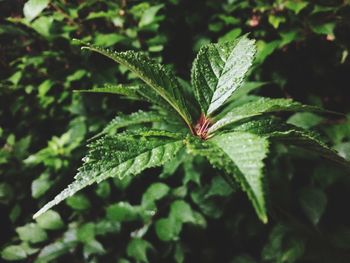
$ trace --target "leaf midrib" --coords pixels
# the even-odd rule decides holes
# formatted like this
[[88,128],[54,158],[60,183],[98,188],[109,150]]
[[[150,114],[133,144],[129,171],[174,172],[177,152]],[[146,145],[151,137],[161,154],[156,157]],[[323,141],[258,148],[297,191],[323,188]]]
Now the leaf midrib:
[[162,87],[145,76],[136,68],[131,64],[124,60],[120,58],[114,57],[108,54],[109,50],[108,52],[104,52],[100,50],[97,48],[86,46],[85,46],[81,49],[86,49],[94,51],[100,54],[105,55],[111,59],[121,64],[127,65],[132,71],[133,71],[144,81],[151,87],[165,100],[171,105],[185,122],[186,124],[189,128],[191,132],[193,132],[193,128],[191,123],[181,109],[176,105],[178,104],[169,98],[173,97]]

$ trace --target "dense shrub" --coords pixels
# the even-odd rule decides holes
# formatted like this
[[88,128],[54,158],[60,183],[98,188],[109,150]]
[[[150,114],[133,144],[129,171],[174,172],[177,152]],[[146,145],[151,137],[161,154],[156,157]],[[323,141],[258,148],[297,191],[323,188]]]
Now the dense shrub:
[[[76,94],[73,90],[99,88],[105,83],[124,83],[137,84],[135,77],[123,68],[100,56],[81,51],[71,40],[75,38],[117,50],[141,50],[172,68],[186,83],[195,54],[206,43],[233,39],[244,33],[251,32],[250,37],[257,39],[258,52],[254,66],[245,85],[251,92],[244,97],[249,101],[253,96],[286,97],[346,114],[338,115],[309,113],[283,114],[280,117],[297,126],[320,133],[321,138],[346,158],[350,158],[349,97],[347,93],[350,65],[348,55],[350,43],[347,37],[350,27],[350,8],[347,1],[222,1],[191,1],[179,0],[157,1],[57,1],[41,0],[19,1],[0,1],[0,206],[2,259],[34,262],[179,262],[349,262],[350,219],[345,204],[349,197],[350,183],[347,170],[308,152],[278,144],[273,147],[266,165],[267,196],[270,221],[266,225],[260,222],[245,195],[239,190],[233,191],[213,168],[200,158],[174,161],[163,169],[151,169],[136,178],[111,179],[83,190],[52,211],[33,221],[32,215],[71,181],[86,151],[86,141],[101,130],[104,125],[117,115],[134,112],[138,109],[149,110],[149,104],[110,95]],[[155,206],[148,210],[148,204],[154,202]]]

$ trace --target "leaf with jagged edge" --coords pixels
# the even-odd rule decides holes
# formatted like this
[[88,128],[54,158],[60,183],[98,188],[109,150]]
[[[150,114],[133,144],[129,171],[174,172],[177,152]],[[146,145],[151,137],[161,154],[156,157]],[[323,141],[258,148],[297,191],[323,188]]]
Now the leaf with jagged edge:
[[335,150],[331,148],[321,140],[319,135],[314,132],[309,131],[284,122],[277,118],[273,118],[262,118],[257,120],[253,120],[242,124],[237,125],[236,127],[232,128],[233,131],[248,132],[267,137],[274,141],[282,142],[283,143],[300,147],[304,149],[320,155],[325,158],[333,161],[343,166],[348,169],[350,168],[350,162],[345,159],[338,154]]
[[202,47],[193,63],[191,78],[196,98],[203,112],[206,116],[210,115],[216,110],[230,97],[233,92],[241,86],[245,75],[252,64],[256,52],[255,41],[248,38],[246,34],[236,40],[217,44],[209,44]]
[[117,95],[121,95],[129,99],[146,101],[156,106],[158,106],[172,113],[176,113],[176,111],[158,94],[148,88],[143,84],[136,84],[138,85],[130,84],[106,84],[101,88],[95,88],[87,90],[74,90],[74,92],[81,93],[104,93]]
[[134,133],[123,133],[112,136],[106,136],[97,140],[89,145],[90,150],[87,155],[83,160],[84,164],[78,171],[77,175],[74,177],[75,181],[37,212],[34,216],[34,219],[62,201],[76,193],[78,191],[96,182],[98,183],[110,177],[118,177],[122,179],[126,176],[139,174],[145,169],[162,165],[173,157],[184,145],[182,134],[156,130],[142,130]]
[[113,135],[117,133],[118,129],[124,128],[133,125],[145,123],[150,123],[154,122],[165,121],[166,117],[162,116],[160,112],[153,111],[145,112],[141,110],[138,111],[127,115],[123,114],[120,114],[107,124],[105,128],[99,133],[92,137],[90,140],[94,139],[106,134]]
[[327,112],[315,106],[305,105],[290,99],[278,98],[280,99],[262,98],[255,101],[246,103],[241,106],[234,108],[210,127],[208,131],[209,134],[214,132],[226,126],[238,121],[263,114],[281,111],[291,111],[289,112],[302,111]]
[[238,171],[236,166],[232,162],[229,157],[224,154],[222,150],[217,147],[209,142],[201,140],[195,137],[189,137],[186,141],[187,150],[189,154],[202,156],[206,158],[211,164],[215,168],[219,169],[224,172],[220,174],[233,190],[237,190],[237,183],[231,174],[235,171]]
[[[267,216],[264,193],[263,172],[264,165],[263,161],[268,152],[268,141],[265,137],[261,137],[247,132],[232,132],[218,135],[202,143],[191,141],[189,142],[187,147],[190,153],[200,155],[206,157],[213,166],[224,171],[226,175],[224,178],[226,181],[230,177],[239,183],[250,199],[254,207],[259,218],[265,223],[268,221]],[[236,184],[233,180],[233,186]]]
[[235,178],[241,185],[243,189],[247,194],[252,202],[257,214],[262,221],[266,223],[268,219],[267,218],[266,205],[264,193],[263,173],[264,163],[263,161],[267,156],[269,149],[269,144],[268,139],[251,133],[243,132],[230,132],[215,136],[209,140],[220,148],[232,161],[240,171],[234,174]]
[[167,102],[180,116],[188,126],[192,130],[191,120],[191,116],[188,111],[186,104],[181,92],[178,81],[172,72],[171,72],[163,66],[146,56],[144,53],[132,51],[118,52],[108,50],[101,47],[85,43],[79,40],[74,40],[83,45],[82,49],[87,49],[101,54],[121,64],[126,67],[141,79]]
[[100,88],[95,88],[87,90],[74,90],[74,92],[81,93],[103,93],[121,95],[131,99],[140,99],[140,95],[138,93],[139,87],[138,85],[134,85],[114,84],[105,84],[104,87]]

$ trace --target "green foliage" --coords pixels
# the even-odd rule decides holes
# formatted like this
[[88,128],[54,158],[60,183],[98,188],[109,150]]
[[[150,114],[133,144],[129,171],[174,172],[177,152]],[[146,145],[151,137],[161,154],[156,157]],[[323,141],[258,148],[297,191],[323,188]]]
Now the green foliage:
[[[84,159],[85,163],[75,177],[76,181],[70,185],[37,213],[33,217],[38,216],[83,188],[95,182],[100,182],[110,177],[118,177],[122,179],[128,175],[135,175],[148,168],[164,164],[183,147],[185,137],[165,131],[146,130],[139,132],[123,133],[119,135],[103,137],[89,146],[91,150]],[[235,178],[250,198],[260,219],[266,223],[267,219],[263,182],[263,162],[268,152],[268,137],[281,137],[294,143],[311,145],[312,149],[342,160],[337,155],[332,153],[321,141],[314,139],[302,131],[289,130],[281,132],[273,129],[262,137],[251,133],[254,127],[250,127],[244,132],[229,132],[217,135],[207,141],[213,143],[221,150],[210,153],[207,158],[214,159],[213,164],[219,168],[224,167],[226,173]],[[241,84],[244,76],[251,64],[255,51],[254,42],[244,36],[234,41],[215,46],[208,46],[202,49],[194,62],[192,76],[196,97],[202,109],[204,116],[211,114],[220,107]],[[183,104],[184,99],[179,92],[178,86],[172,86],[176,79],[172,74],[142,55],[131,51],[120,53],[105,50],[96,46],[83,47],[105,55],[133,71],[173,107],[188,125],[190,118],[184,117],[183,112],[187,110]],[[289,111],[304,110],[315,110],[315,107],[307,106],[285,99],[261,99],[232,109],[221,119],[217,120],[209,130],[210,120],[202,116],[195,129],[195,134],[190,124],[190,132],[205,140],[210,132],[216,132],[219,128],[238,121],[264,113],[285,110]],[[111,130],[137,123],[158,121],[155,113],[135,113],[130,116],[113,120],[101,133],[104,134]],[[162,227],[169,226],[170,220],[158,222],[158,233]],[[208,89],[202,89],[202,80],[208,84]],[[212,68],[211,74],[207,74],[208,68]],[[184,218],[175,218],[174,223]],[[162,239],[170,239],[162,234]],[[206,96],[210,101],[203,102]],[[217,160],[226,154],[222,161]],[[233,81],[233,87],[227,86]],[[122,215],[118,220],[125,220]],[[171,86],[175,91],[169,92]],[[213,87],[208,83],[214,83]],[[209,149],[213,146],[209,143]]]
[[[10,5],[5,1],[0,1],[0,208],[2,226],[0,246],[1,261],[42,262],[246,262],[349,262],[349,218],[343,204],[349,197],[348,161],[350,150],[349,116],[331,113],[335,111],[347,114],[350,110],[347,92],[349,65],[348,17],[349,5],[347,1],[300,1],[192,0],[109,1],[105,0],[75,1],[12,0]],[[169,157],[154,166],[136,167],[137,154],[130,169],[140,176],[127,175],[121,180],[113,168],[103,170],[103,166],[118,167],[119,160],[109,158],[132,152],[136,155],[149,139],[151,148],[159,143],[174,141],[176,146]],[[82,190],[33,220],[31,216],[70,182],[86,151],[86,140],[95,159],[85,159],[75,185],[85,186],[81,178],[89,174],[91,180],[102,180],[101,173],[110,174],[109,178]],[[132,54],[118,66],[106,57],[79,49],[80,44],[71,39],[80,39],[93,48],[106,47],[120,54]],[[236,46],[241,40],[256,45],[255,59],[250,69],[244,72],[249,62]],[[227,58],[222,61],[216,56],[219,47],[227,47]],[[130,151],[119,148],[120,137],[132,145]],[[241,76],[236,78],[232,65],[241,61]],[[140,58],[148,60],[130,68]],[[190,63],[195,57],[198,69]],[[260,222],[268,217],[266,225]]]
[[113,136],[106,136],[89,145],[90,150],[88,155],[84,159],[84,165],[79,169],[79,173],[75,177],[75,181],[71,184],[38,212],[34,215],[34,219],[39,216],[68,197],[72,196],[78,191],[93,183],[102,181],[111,177],[118,177],[120,180],[129,175],[136,175],[148,168],[155,167],[161,165],[167,161],[183,147],[183,139],[179,134],[162,131],[153,130],[145,131],[141,131],[129,134],[126,133]]
[[218,44],[210,44],[201,48],[193,64],[192,73],[192,82],[197,100],[201,108],[202,112],[206,115],[210,115],[220,107],[242,83],[245,75],[252,63],[256,51],[255,48],[254,41],[249,39],[245,36],[244,36],[234,41],[230,41]]
[[95,46],[82,43],[84,45],[83,49],[88,49],[104,55],[126,67],[134,73],[141,79],[163,99],[169,103],[172,107],[181,117],[190,128],[191,126],[191,118],[185,105],[185,101],[180,92],[180,85],[174,75],[163,66],[150,59],[142,53],[130,51],[122,52],[114,52]]

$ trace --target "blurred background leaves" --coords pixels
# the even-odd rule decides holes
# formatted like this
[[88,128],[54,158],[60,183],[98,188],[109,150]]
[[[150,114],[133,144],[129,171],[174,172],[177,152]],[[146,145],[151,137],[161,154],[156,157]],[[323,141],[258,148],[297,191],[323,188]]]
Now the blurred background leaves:
[[93,186],[70,198],[63,204],[34,221],[31,217],[34,212],[71,181],[85,151],[86,140],[102,130],[103,126],[119,112],[129,113],[148,106],[110,95],[76,94],[73,90],[101,87],[105,83],[115,84],[124,82],[135,83],[135,76],[106,59],[80,50],[71,40],[75,38],[118,50],[141,50],[173,68],[183,80],[188,80],[192,61],[202,44],[232,39],[246,32],[258,40],[258,52],[255,65],[246,84],[251,94],[275,97],[290,97],[302,102],[341,112],[344,116],[323,116],[307,113],[298,113],[287,118],[290,123],[316,131],[345,158],[350,157],[350,97],[348,93],[350,65],[349,58],[350,2],[345,0],[319,0],[315,1],[293,0],[258,1],[236,0],[153,0],[149,1],[129,0],[71,0],[0,0],[0,183],[1,257],[4,261],[41,262],[230,262],[238,263],[265,262],[349,262],[350,236],[350,216],[345,202],[349,199],[350,180],[347,172],[334,165],[300,150],[275,145],[267,166],[271,221],[268,225],[261,225],[245,197],[239,192],[233,192],[215,171],[199,158],[192,160],[184,153],[165,167],[163,171],[152,169],[132,181],[115,179]]

